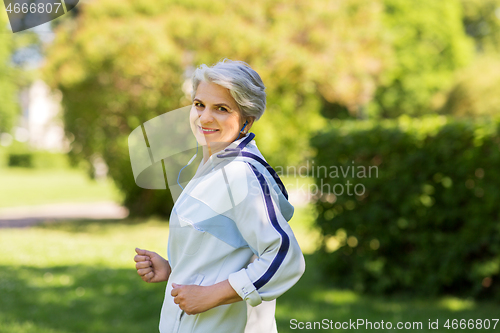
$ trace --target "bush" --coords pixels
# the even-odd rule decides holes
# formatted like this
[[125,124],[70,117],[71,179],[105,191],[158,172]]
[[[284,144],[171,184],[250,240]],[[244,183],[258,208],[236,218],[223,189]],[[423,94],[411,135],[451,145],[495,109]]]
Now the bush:
[[57,169],[66,168],[70,167],[67,155],[63,153],[55,153],[44,151],[33,151],[31,152],[21,152],[23,153],[12,152],[8,154],[8,161],[7,165],[10,167],[23,167],[41,169]]
[[44,151],[33,151],[33,163],[35,168],[40,169],[58,169],[69,168],[70,166],[69,160],[67,154],[63,153],[59,153]]
[[5,167],[8,165],[8,156],[7,149],[4,147],[0,147],[0,168]]
[[9,167],[20,167],[33,168],[33,158],[32,153],[28,145],[24,143],[18,141],[14,141],[13,144],[8,147],[4,150],[5,165]]
[[[315,180],[323,192],[316,195],[317,223],[323,236],[320,253],[327,278],[342,286],[375,293],[402,291],[430,294],[450,293],[478,297],[484,296],[500,298],[500,172],[500,119],[487,123],[473,123],[433,115],[419,120],[406,117],[377,123],[368,121],[336,121],[311,140],[317,152],[314,162]],[[328,166],[328,176],[323,171],[318,175],[318,166]]]
[[33,167],[32,154],[28,153],[10,153],[8,157],[8,166],[11,167],[20,167],[31,168]]
[[57,152],[53,152],[41,150],[34,150],[26,143],[15,141],[10,146],[0,148],[0,167],[23,167],[41,169],[65,169],[71,167],[67,153]]

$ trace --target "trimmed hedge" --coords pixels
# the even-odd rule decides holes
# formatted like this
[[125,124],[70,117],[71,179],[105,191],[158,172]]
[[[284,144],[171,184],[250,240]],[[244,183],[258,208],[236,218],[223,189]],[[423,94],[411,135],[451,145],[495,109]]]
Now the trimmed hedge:
[[32,154],[28,153],[10,153],[8,157],[8,166],[11,167],[19,167],[32,168],[33,166],[32,158]]
[[33,150],[25,143],[15,141],[13,144],[8,147],[0,147],[0,168],[5,167],[19,167],[41,169],[65,169],[71,167],[67,153],[45,151],[43,150]]
[[[500,119],[481,123],[436,116],[414,119],[403,116],[396,120],[372,121],[335,121],[310,141],[317,152],[310,174],[314,171],[315,182],[322,191],[316,195],[317,224],[320,228],[323,236],[320,252],[326,277],[338,285],[375,293],[407,292],[431,295],[451,293],[464,296],[500,298]],[[319,166],[327,167],[328,174],[322,169],[318,177]]]

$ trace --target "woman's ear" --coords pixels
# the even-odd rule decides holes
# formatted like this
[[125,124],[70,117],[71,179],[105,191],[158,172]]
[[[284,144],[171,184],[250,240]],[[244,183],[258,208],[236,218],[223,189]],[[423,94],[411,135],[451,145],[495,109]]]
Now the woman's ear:
[[250,130],[255,120],[255,117],[250,117],[246,118],[247,123],[248,122],[246,126],[245,125],[245,129],[244,131],[248,133]]

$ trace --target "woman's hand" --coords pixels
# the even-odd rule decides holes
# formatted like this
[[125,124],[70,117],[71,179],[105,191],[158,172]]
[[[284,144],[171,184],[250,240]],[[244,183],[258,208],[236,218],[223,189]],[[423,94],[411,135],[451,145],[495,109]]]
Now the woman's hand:
[[174,298],[174,303],[179,305],[180,308],[185,311],[186,314],[191,315],[201,313],[220,305],[233,303],[242,300],[240,296],[236,293],[227,280],[226,280],[210,286],[186,285],[180,285],[172,282],[172,289],[171,294]]
[[167,281],[169,277],[171,272],[171,268],[169,262],[159,255],[157,253],[137,248],[135,250],[137,254],[134,258],[136,265],[137,273],[141,276],[142,280],[149,283],[158,282],[162,282]]

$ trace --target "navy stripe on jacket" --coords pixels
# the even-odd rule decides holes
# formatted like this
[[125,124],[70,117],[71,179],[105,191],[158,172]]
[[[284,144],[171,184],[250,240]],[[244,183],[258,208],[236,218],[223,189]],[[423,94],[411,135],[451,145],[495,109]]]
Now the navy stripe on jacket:
[[276,214],[267,182],[264,177],[252,164],[247,162],[247,163],[251,168],[256,176],[260,184],[263,191],[268,214],[272,225],[276,231],[280,234],[281,238],[281,244],[277,254],[273,260],[271,264],[267,270],[257,281],[253,283],[257,290],[266,284],[274,275],[283,262],[288,251],[290,244],[290,240],[286,232],[280,227]]

